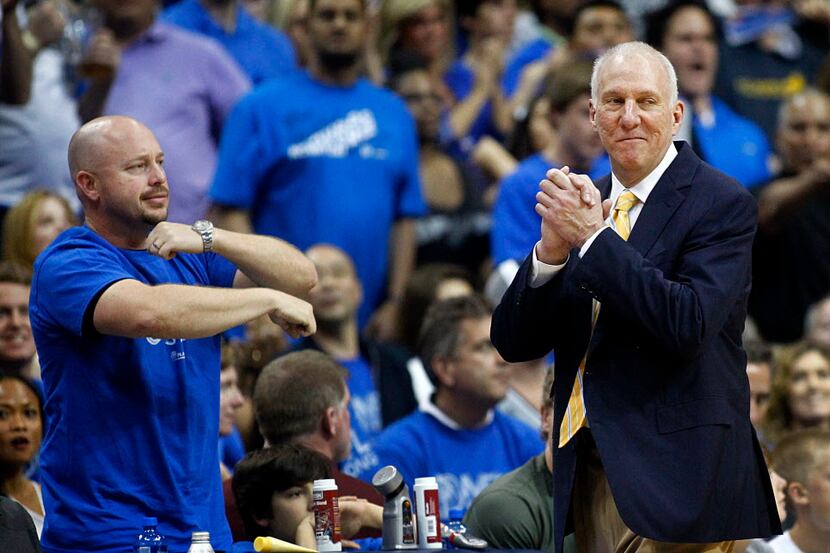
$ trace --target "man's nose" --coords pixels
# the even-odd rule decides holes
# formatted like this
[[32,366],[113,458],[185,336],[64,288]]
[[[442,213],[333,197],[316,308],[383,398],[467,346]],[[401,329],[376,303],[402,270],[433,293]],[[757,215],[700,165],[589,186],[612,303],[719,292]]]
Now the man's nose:
[[11,310],[10,321],[13,327],[23,327],[28,317],[28,312],[22,310],[15,309]]
[[150,176],[151,184],[160,184],[166,182],[166,174],[163,167],[157,163],[153,163]]
[[640,121],[639,108],[633,99],[628,99],[625,103],[621,120],[621,123],[624,128],[633,128],[639,125]]

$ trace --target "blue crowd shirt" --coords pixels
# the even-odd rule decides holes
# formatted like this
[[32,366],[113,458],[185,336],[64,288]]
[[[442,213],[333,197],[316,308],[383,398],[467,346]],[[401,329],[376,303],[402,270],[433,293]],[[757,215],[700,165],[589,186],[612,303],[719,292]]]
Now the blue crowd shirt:
[[371,367],[361,355],[353,360],[338,360],[340,364],[348,370],[349,374],[347,384],[351,397],[349,407],[351,422],[351,429],[352,449],[350,457],[342,465],[341,470],[349,475],[357,476],[363,467],[375,465],[376,457],[370,443],[380,434],[382,427],[382,421],[379,394],[374,382]]
[[210,15],[198,0],[183,0],[163,10],[162,19],[183,28],[209,37],[219,42],[235,60],[255,85],[270,79],[282,77],[297,69],[296,55],[290,39],[283,33],[255,20],[240,4],[236,9],[236,27],[233,33],[226,32]]
[[238,427],[234,425],[231,433],[226,436],[220,436],[218,441],[219,455],[219,459],[232,474],[234,467],[246,454],[244,442]]
[[[368,482],[379,468],[393,464],[401,473],[411,491],[416,477],[436,476],[439,487],[440,513],[447,513],[454,509],[465,511],[476,496],[499,476],[517,468],[542,451],[545,445],[536,430],[518,420],[494,410],[490,421],[476,429],[453,429],[430,413],[418,411],[386,428],[373,445],[379,462],[362,472],[360,478]],[[431,410],[438,410],[434,405],[430,405]]]
[[47,514],[41,542],[46,553],[131,551],[145,515],[158,517],[160,532],[167,537],[171,551],[186,551],[193,531],[207,530],[216,549],[230,549],[231,537],[225,517],[218,461],[220,338],[186,339],[130,338],[98,334],[91,326],[92,311],[99,295],[118,280],[133,279],[149,285],[170,284],[231,287],[236,269],[230,262],[214,254],[197,255],[180,253],[168,261],[141,250],[119,249],[83,225],[64,231],[37,260],[30,298],[31,324],[40,358],[45,394],[45,414],[49,422],[42,446],[41,463],[44,504]]
[[364,300],[358,315],[362,326],[384,297],[386,291],[391,228],[397,219],[423,215],[426,209],[421,195],[417,139],[413,120],[402,101],[391,93],[362,79],[347,87],[328,85],[314,80],[305,72],[296,72],[290,76],[264,84],[242,99],[225,123],[216,173],[210,196],[215,203],[250,211],[255,232],[282,238],[303,250],[322,241],[340,247],[352,257],[364,290]]
[[696,112],[693,119],[695,147],[699,149],[705,161],[742,183],[747,188],[753,188],[769,181],[772,177],[768,162],[771,155],[770,145],[763,130],[755,123],[733,111],[725,102],[712,95],[711,103],[714,114],[714,125],[706,126]]
[[[503,178],[499,186],[499,193],[493,208],[491,232],[491,250],[494,264],[497,265],[509,259],[520,261],[525,259],[540,238],[541,218],[535,211],[536,202],[535,197],[539,189],[539,184],[549,169],[559,165],[550,161],[541,154],[535,154],[520,162],[514,172]],[[588,175],[593,181],[610,172],[610,165],[607,155],[602,155],[594,161]]]

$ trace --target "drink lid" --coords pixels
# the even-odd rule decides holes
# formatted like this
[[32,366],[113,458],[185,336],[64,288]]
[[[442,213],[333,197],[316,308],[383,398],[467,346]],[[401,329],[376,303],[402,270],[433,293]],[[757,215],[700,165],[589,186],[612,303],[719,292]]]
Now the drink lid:
[[337,490],[337,485],[335,479],[317,479],[319,480],[314,480],[313,485],[313,490]]
[[398,489],[402,486],[403,482],[402,476],[396,467],[391,465],[387,465],[376,472],[372,479],[372,484],[382,495],[387,496],[397,493]]
[[414,484],[416,486],[432,486],[437,487],[438,483],[436,477],[431,476],[429,477],[419,477],[415,479]]

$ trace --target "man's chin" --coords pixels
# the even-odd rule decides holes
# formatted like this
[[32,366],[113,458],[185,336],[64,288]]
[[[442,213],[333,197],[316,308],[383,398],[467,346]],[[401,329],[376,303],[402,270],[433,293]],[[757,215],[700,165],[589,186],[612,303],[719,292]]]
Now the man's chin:
[[167,220],[168,216],[168,210],[166,207],[163,212],[157,213],[144,213],[142,219],[144,223],[149,225],[154,226],[158,224]]

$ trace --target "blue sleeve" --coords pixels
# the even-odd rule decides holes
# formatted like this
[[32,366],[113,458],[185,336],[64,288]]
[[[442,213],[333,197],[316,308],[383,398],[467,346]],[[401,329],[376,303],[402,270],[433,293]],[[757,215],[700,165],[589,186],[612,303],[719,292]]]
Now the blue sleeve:
[[65,243],[49,251],[48,256],[40,261],[32,287],[33,291],[32,315],[36,318],[47,328],[66,330],[77,336],[82,336],[85,317],[90,306],[108,286],[118,281],[136,278],[125,269],[116,251],[88,242],[76,242]]
[[475,76],[472,70],[460,61],[456,61],[447,71],[444,76],[444,81],[448,88],[451,90],[456,101],[460,101],[467,97],[473,88],[475,80]]
[[254,98],[250,95],[241,101],[232,112],[225,123],[220,144],[217,167],[210,193],[211,199],[218,204],[246,209],[250,208],[254,201],[258,184],[264,171],[264,156],[261,131],[255,111]]
[[227,259],[214,253],[209,253],[203,254],[207,269],[209,282],[213,286],[231,288],[233,284],[237,271],[237,267]]
[[284,75],[288,71],[292,71],[298,68],[296,53],[292,42],[285,34],[275,29],[273,31],[275,36],[276,46],[281,52],[280,66],[282,70],[281,75],[273,75],[276,77]]
[[502,77],[501,85],[505,96],[509,98],[515,93],[520,81],[522,72],[527,65],[544,57],[550,50],[553,47],[542,38],[532,42],[519,51],[508,61]]
[[417,134],[414,121],[408,112],[404,109],[401,128],[403,139],[402,165],[398,189],[398,202],[396,210],[396,218],[417,217],[424,215],[427,211],[425,203],[423,199],[419,167],[419,148],[417,142]]
[[[529,175],[520,169],[502,179],[498,196],[493,208],[491,235],[491,246],[494,265],[497,265],[510,258],[521,262],[529,253],[541,234],[541,219],[535,211],[535,196],[527,182]],[[533,185],[545,175],[534,176]]]

